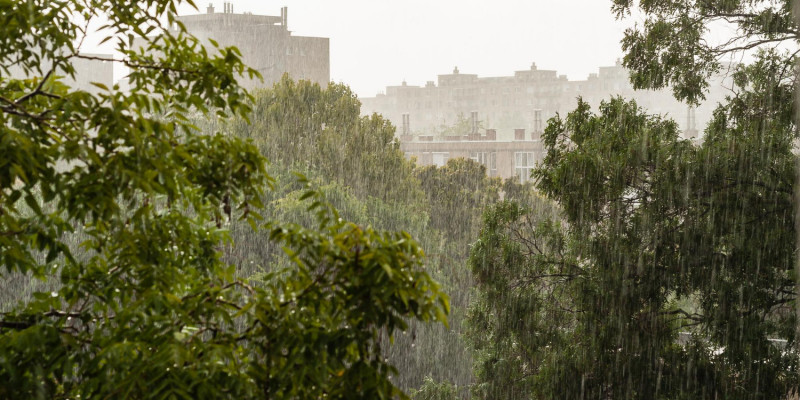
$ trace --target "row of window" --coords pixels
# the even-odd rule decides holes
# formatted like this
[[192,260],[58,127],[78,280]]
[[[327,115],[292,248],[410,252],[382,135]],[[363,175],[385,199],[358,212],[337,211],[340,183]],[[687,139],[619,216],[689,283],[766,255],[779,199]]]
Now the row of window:
[[530,180],[531,172],[535,165],[535,160],[533,152],[515,152],[515,176],[519,176],[520,180],[520,183],[524,183]]
[[485,166],[488,174],[491,177],[497,176],[496,152],[470,152],[470,159],[479,163]]
[[[519,177],[520,183],[524,183],[530,180],[530,176],[532,171],[535,166],[535,157],[533,152],[514,152],[514,175]],[[497,169],[497,152],[470,152],[470,159],[479,163],[486,167],[488,175],[492,177],[498,176]],[[441,167],[445,166],[450,156],[448,152],[432,152],[432,164]]]

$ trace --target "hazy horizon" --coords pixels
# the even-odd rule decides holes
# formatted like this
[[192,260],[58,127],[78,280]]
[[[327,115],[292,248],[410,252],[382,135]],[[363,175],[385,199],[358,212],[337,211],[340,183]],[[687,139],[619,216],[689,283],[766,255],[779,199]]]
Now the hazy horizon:
[[[573,80],[582,80],[602,66],[612,65],[622,54],[619,43],[626,27],[634,25],[632,20],[616,21],[610,10],[611,1],[583,0],[570,0],[558,2],[501,0],[491,4],[474,0],[460,1],[444,0],[431,3],[415,0],[399,3],[389,3],[364,0],[346,0],[334,4],[305,0],[288,0],[277,4],[251,0],[231,0],[235,13],[249,12],[265,15],[279,15],[281,6],[288,6],[288,26],[295,36],[320,36],[330,38],[331,81],[347,83],[361,97],[373,97],[387,86],[398,85],[405,81],[410,85],[424,85],[426,81],[435,81],[438,74],[450,74],[456,65],[461,72],[486,76],[511,76],[515,71],[528,69],[534,61],[539,69],[555,70]],[[85,41],[83,51],[112,53],[113,45],[96,46],[99,36]],[[181,14],[205,13],[209,2],[199,2],[197,12],[186,5],[181,10]],[[223,11],[223,1],[212,1],[218,13]]]

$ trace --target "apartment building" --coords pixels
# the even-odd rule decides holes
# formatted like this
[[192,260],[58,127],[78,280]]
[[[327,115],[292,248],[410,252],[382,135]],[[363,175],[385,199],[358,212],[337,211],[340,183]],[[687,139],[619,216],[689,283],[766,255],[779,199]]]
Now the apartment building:
[[650,113],[663,115],[676,121],[687,138],[699,138],[705,125],[711,120],[713,111],[729,92],[730,80],[721,75],[712,78],[705,102],[695,108],[674,99],[670,88],[659,90],[634,90],[628,79],[628,72],[618,61],[614,66],[602,67],[584,80],[572,81],[552,70],[538,69],[535,63],[528,69],[514,72],[513,76],[485,77],[460,72],[457,66],[451,73],[439,75],[437,81],[429,81],[423,86],[413,86],[404,82],[399,85],[386,87],[385,92],[370,98],[362,98],[362,112],[369,114],[376,112],[382,114],[398,126],[402,125],[404,118],[408,121],[408,133],[415,135],[426,135],[440,133],[443,127],[451,126],[462,118],[476,111],[481,117],[480,126],[496,129],[501,140],[511,140],[515,129],[524,129],[535,132],[543,130],[547,120],[557,114],[564,115],[575,108],[579,96],[596,108],[601,101],[617,95],[633,100]]

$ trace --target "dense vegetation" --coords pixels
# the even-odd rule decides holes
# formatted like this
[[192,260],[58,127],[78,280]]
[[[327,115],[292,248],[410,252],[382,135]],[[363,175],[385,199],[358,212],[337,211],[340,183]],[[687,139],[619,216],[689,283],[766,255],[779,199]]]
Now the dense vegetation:
[[[235,83],[239,75],[253,75],[232,47],[200,52],[200,43],[182,30],[174,34],[146,28],[172,22],[178,0],[150,0],[133,9],[126,2],[30,1],[0,3],[0,358],[0,398],[398,398],[408,392],[416,399],[499,398],[703,398],[780,399],[798,388],[794,194],[796,182],[795,56],[775,50],[758,51],[752,64],[737,67],[731,99],[719,106],[700,143],[682,139],[676,124],[621,98],[611,98],[594,111],[581,101],[573,112],[550,120],[543,139],[548,153],[534,172],[536,188],[488,178],[481,164],[453,158],[443,167],[421,167],[405,159],[395,138],[395,128],[380,115],[361,116],[360,102],[345,84],[324,86],[285,77],[272,88],[248,94]],[[720,66],[720,56],[765,43],[796,42],[798,32],[787,1],[642,1],[637,4],[647,23],[628,32],[622,46],[636,87],[673,87],[678,98],[699,102],[707,76]],[[145,41],[146,52],[135,51],[129,38],[111,37],[131,68],[131,92],[105,87],[96,96],[66,87],[58,75],[69,73],[83,25],[75,21],[109,16],[109,35],[124,33]],[[722,19],[737,28],[735,41],[714,45],[702,38],[709,24]],[[622,17],[637,7],[632,0],[613,0],[613,9]],[[29,79],[9,79],[11,66],[28,74]],[[469,129],[464,119],[444,132]]]
[[[360,103],[350,89],[340,84],[330,84],[327,88],[305,81],[295,82],[285,77],[272,88],[256,93],[251,124],[242,119],[229,120],[227,129],[237,136],[251,139],[273,163],[267,168],[275,179],[274,190],[267,194],[265,218],[295,222],[310,221],[304,205],[297,201],[304,191],[289,171],[300,171],[327,195],[327,199],[339,209],[343,217],[357,223],[383,229],[406,231],[418,239],[425,252],[425,268],[451,297],[450,327],[411,323],[408,333],[394,338],[395,345],[386,349],[385,356],[401,370],[395,378],[396,383],[405,389],[418,388],[426,376],[458,385],[464,396],[471,381],[472,358],[461,335],[464,315],[470,301],[471,277],[466,265],[469,244],[477,235],[483,205],[498,201],[500,180],[487,178],[484,167],[470,160],[453,159],[444,167],[418,167],[406,159],[394,138],[395,128],[379,115],[360,116]],[[234,228],[235,237],[231,260],[243,262],[240,272],[247,276],[259,273],[257,266],[273,252],[266,240],[251,235],[244,226]],[[441,360],[447,360],[453,368],[440,368]]]
[[[469,325],[478,360],[474,394],[480,398],[694,398],[767,399],[785,398],[799,388],[797,342],[795,193],[798,131],[795,119],[796,57],[790,52],[764,48],[752,54],[756,62],[738,66],[733,75],[735,85],[726,103],[719,105],[701,143],[681,139],[674,122],[648,114],[634,103],[613,97],[594,112],[583,101],[568,116],[551,119],[543,137],[548,154],[533,173],[537,188],[546,200],[502,202],[486,211],[483,229],[469,260],[481,293],[470,313]],[[779,43],[796,48],[798,28],[791,16],[789,1],[642,1],[637,4],[647,23],[627,32],[623,44],[634,84],[645,89],[672,86],[677,97],[692,102],[701,100],[706,78],[720,67],[721,56],[768,43]],[[736,33],[729,43],[711,44],[704,35],[714,21],[728,22]],[[614,1],[615,10],[623,16],[634,8],[635,1]]]
[[[545,133],[548,156],[535,172],[540,190],[560,207],[559,213],[540,203],[506,202],[491,208],[470,261],[481,289],[480,300],[472,310],[471,323],[477,347],[483,350],[476,389],[481,398],[502,398],[510,394],[539,393],[545,397],[700,398],[781,398],[798,385],[797,356],[794,344],[796,326],[794,264],[795,241],[792,194],[795,157],[792,153],[792,111],[781,109],[767,115],[743,115],[738,103],[720,109],[701,146],[678,138],[674,123],[644,114],[634,103],[616,99],[603,104],[595,115],[584,102],[564,120],[553,120]],[[792,89],[741,95],[745,101],[762,102],[766,96],[784,96],[778,104],[791,104]],[[759,73],[771,68],[759,64],[743,72]],[[762,125],[755,135],[748,127]]]
[[[176,33],[146,27],[174,22],[176,1],[155,0],[132,5],[124,2],[36,1],[0,3],[2,18],[0,104],[0,257],[5,297],[0,320],[0,398],[195,398],[388,398],[404,396],[391,380],[394,369],[384,355],[390,340],[413,320],[446,322],[449,301],[423,267],[423,250],[407,232],[380,230],[345,220],[322,193],[302,177],[276,182],[294,185],[301,194],[283,199],[270,198],[267,162],[256,145],[230,134],[224,120],[249,118],[253,99],[235,83],[239,74],[255,74],[241,63],[236,49],[220,48],[214,52],[198,51],[199,42],[181,29]],[[103,87],[97,96],[64,86],[58,74],[72,73],[69,60],[82,57],[74,46],[83,28],[77,22],[102,16],[108,16],[108,34],[127,34],[112,39],[131,69],[131,91]],[[266,243],[258,274],[236,268],[240,222],[247,226],[248,235]],[[304,225],[264,217],[302,209]],[[45,281],[46,289],[29,284],[30,292],[10,286],[31,279]],[[192,122],[202,114],[214,119],[203,133]],[[132,49],[128,34],[145,42],[146,53]],[[11,66],[26,72],[30,79],[9,79]],[[365,131],[366,141],[377,138],[371,131]]]

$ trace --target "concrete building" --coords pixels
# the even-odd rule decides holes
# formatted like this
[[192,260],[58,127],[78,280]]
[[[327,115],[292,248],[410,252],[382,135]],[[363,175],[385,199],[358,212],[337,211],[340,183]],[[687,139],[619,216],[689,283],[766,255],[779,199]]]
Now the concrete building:
[[241,83],[248,89],[259,87],[270,87],[281,78],[284,73],[288,73],[295,80],[310,80],[326,87],[330,80],[329,38],[294,36],[288,28],[288,8],[283,6],[280,16],[254,15],[250,13],[234,13],[233,4],[224,2],[222,12],[217,12],[213,4],[209,4],[204,14],[181,16],[177,18],[186,28],[189,33],[202,40],[214,39],[220,46],[236,46],[242,54],[244,63],[259,72],[263,76],[263,81],[243,79]]
[[583,81],[570,81],[555,71],[537,69],[535,64],[528,70],[515,72],[514,76],[481,78],[474,74],[463,74],[456,68],[452,74],[438,75],[438,82],[429,81],[425,86],[400,85],[387,87],[385,94],[362,99],[362,111],[366,114],[378,111],[397,125],[401,148],[408,158],[415,158],[420,165],[444,165],[448,159],[457,157],[470,158],[486,166],[488,175],[504,178],[518,177],[523,183],[529,179],[530,171],[545,156],[540,136],[546,125],[546,121],[557,113],[564,116],[575,108],[579,96],[596,108],[604,100],[616,95],[635,100],[639,106],[653,114],[660,114],[673,119],[680,125],[685,138],[700,138],[704,127],[711,119],[713,111],[729,92],[730,80],[719,76],[712,80],[705,102],[697,107],[691,107],[674,99],[671,90],[647,91],[635,91],[629,82],[627,71],[618,62],[615,66],[603,67]]
[[536,135],[526,137],[523,130],[516,130],[516,140],[510,141],[506,140],[498,141],[496,137],[496,130],[489,129],[483,134],[470,134],[459,137],[450,136],[440,140],[434,140],[433,136],[425,135],[417,137],[416,141],[401,141],[401,147],[407,158],[416,158],[418,165],[431,165],[444,166],[450,158],[469,158],[485,166],[487,173],[490,177],[500,177],[504,179],[516,177],[522,182],[528,181],[532,170],[543,155],[544,151],[542,143]]
[[81,53],[81,55],[89,58],[72,58],[72,64],[76,71],[75,79],[70,78],[66,78],[65,82],[74,88],[92,93],[98,93],[101,89],[91,83],[99,83],[111,89],[114,84],[114,63],[108,60],[113,59],[113,55],[107,54],[88,54]]
[[[55,71],[55,75],[63,77],[62,82],[73,89],[78,90],[85,91],[96,95],[101,89],[92,83],[102,84],[110,89],[114,85],[113,62],[107,60],[113,59],[113,55],[107,54],[80,53],[81,57],[71,57],[70,61],[75,71],[74,78],[69,76],[62,70]],[[11,66],[9,69],[10,76],[15,79],[25,79],[29,77],[22,69],[17,66]],[[48,62],[41,63],[42,75],[47,74],[52,65]]]
[[539,70],[534,62],[528,70],[516,71],[513,76],[485,77],[462,73],[456,68],[449,74],[438,75],[438,82],[430,81],[423,86],[400,85],[387,87],[385,93],[369,98],[362,98],[362,110],[366,115],[377,111],[399,126],[405,121],[409,133],[413,135],[431,135],[442,131],[442,127],[453,125],[462,116],[468,116],[476,111],[481,117],[480,126],[497,129],[500,140],[511,140],[515,129],[525,129],[532,132],[541,132],[546,125],[546,121],[557,113],[563,116],[574,109],[580,96],[595,108],[603,101],[616,94],[635,101],[650,113],[664,115],[673,119],[678,123],[687,138],[701,136],[703,128],[711,118],[717,103],[722,102],[729,91],[730,81],[720,76],[714,78],[710,85],[706,101],[695,109],[674,99],[670,89],[655,91],[635,91],[629,82],[627,70],[618,62],[615,66],[603,67],[583,81],[568,81],[565,75],[558,75],[555,70]]

